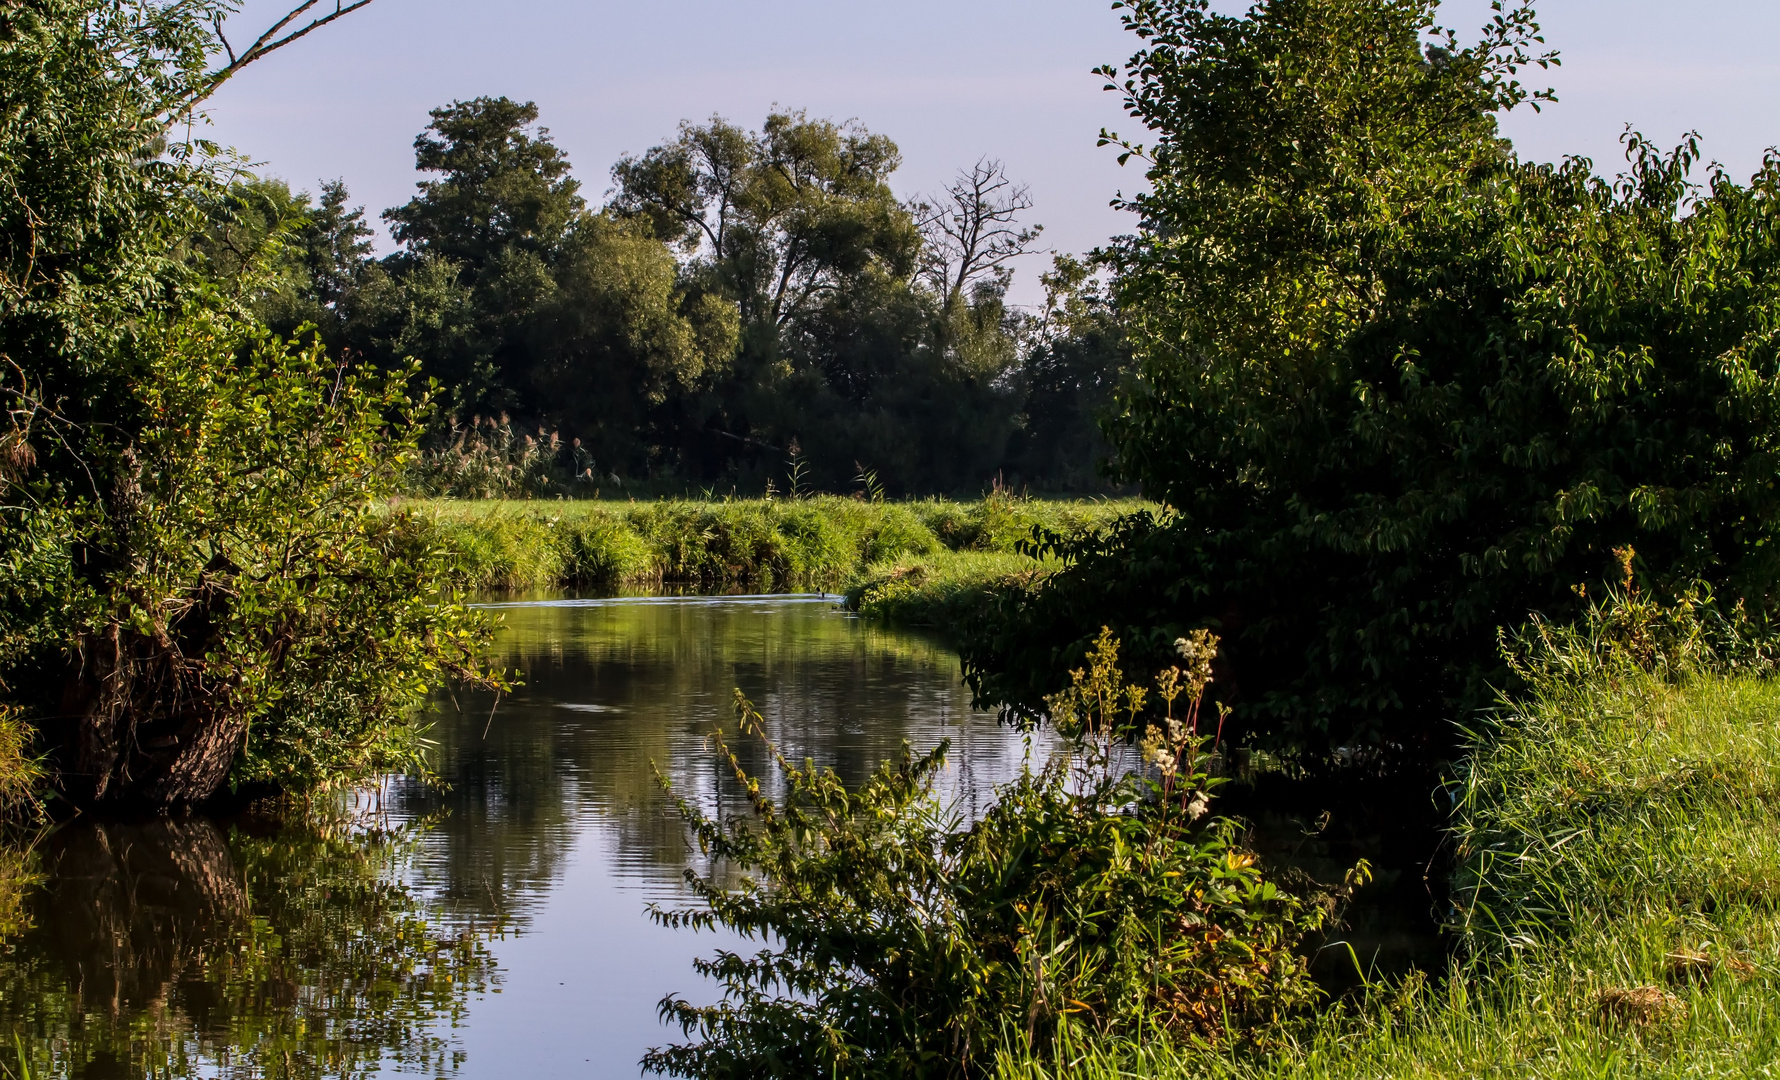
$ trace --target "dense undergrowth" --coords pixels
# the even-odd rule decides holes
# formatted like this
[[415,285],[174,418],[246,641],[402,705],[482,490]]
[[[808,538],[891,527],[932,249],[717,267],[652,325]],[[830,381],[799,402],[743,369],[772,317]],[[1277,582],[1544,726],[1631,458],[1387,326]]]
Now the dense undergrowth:
[[[717,759],[750,796],[751,814],[714,818],[683,797],[678,803],[702,854],[741,873],[741,883],[689,872],[698,905],[654,914],[664,925],[728,929],[765,945],[757,954],[723,950],[695,967],[722,986],[723,1001],[702,1006],[672,995],[660,1012],[693,1041],[649,1052],[646,1070],[705,1079],[821,1076],[945,1080],[984,1076],[1010,1041],[1041,1055],[1053,1052],[1056,1033],[1143,1034],[1220,1046],[1253,1046],[1317,996],[1299,944],[1327,921],[1347,889],[1287,892],[1263,874],[1235,822],[1209,814],[1216,728],[1199,714],[1217,640],[1203,633],[1180,643],[1180,661],[1149,687],[1127,684],[1118,666],[1118,642],[1105,631],[1069,689],[1052,698],[1053,721],[1070,750],[998,787],[994,804],[973,822],[936,796],[932,778],[945,764],[947,743],[919,755],[908,745],[864,784],[849,787],[830,769],[792,762],[767,743],[767,770],[749,769],[721,733],[714,738]],[[764,740],[764,722],[737,691],[741,739]],[[1140,738],[1147,767],[1133,771],[1127,748]],[[1346,884],[1364,880],[1363,864]]]
[[659,583],[758,588],[814,587],[843,588],[855,583],[908,577],[919,566],[918,580],[961,580],[1015,573],[1038,565],[1014,551],[1037,527],[1064,534],[1095,530],[1141,505],[1134,501],[1047,501],[995,493],[974,503],[937,500],[878,502],[832,496],[793,499],[614,501],[431,501],[407,503],[430,522],[430,541],[450,555],[461,583],[471,588],[598,587]]
[[[1706,651],[1701,635],[1617,635],[1610,618],[1581,633],[1542,629],[1544,657],[1527,672],[1532,688],[1484,735],[1476,735],[1454,787],[1455,901],[1450,916],[1459,949],[1449,972],[1382,983],[1284,1028],[1276,1046],[1264,1054],[1235,1055],[1204,1045],[1077,1040],[1050,1065],[1010,1050],[998,1068],[1005,1080],[1120,1077],[1325,1078],[1434,1077],[1686,1077],[1770,1075],[1780,1064],[1780,901],[1780,686],[1762,675],[1760,657],[1718,655],[1706,666],[1687,654]],[[1630,660],[1642,645],[1657,646],[1644,665]]]

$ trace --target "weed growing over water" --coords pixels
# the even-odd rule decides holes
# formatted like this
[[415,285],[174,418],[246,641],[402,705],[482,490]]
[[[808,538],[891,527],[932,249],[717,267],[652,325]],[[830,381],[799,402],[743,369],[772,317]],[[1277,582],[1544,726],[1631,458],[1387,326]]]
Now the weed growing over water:
[[[1196,1040],[1224,1045],[1254,1041],[1316,994],[1295,947],[1326,911],[1277,890],[1239,845],[1233,825],[1162,796],[1162,782],[1115,766],[1114,749],[1141,716],[1148,689],[1121,683],[1116,642],[1108,635],[1057,706],[1073,717],[1074,752],[1009,783],[980,822],[965,823],[933,791],[948,746],[918,754],[908,747],[859,788],[849,790],[832,770],[792,762],[766,743],[783,794],[771,797],[767,778],[749,773],[723,734],[714,737],[716,756],[750,800],[747,818],[727,821],[678,800],[702,853],[745,874],[737,890],[689,873],[700,907],[653,913],[664,926],[729,929],[776,946],[751,956],[723,950],[697,967],[724,987],[723,1002],[702,1007],[673,996],[662,1003],[662,1015],[698,1041],[652,1051],[644,1063],[652,1071],[692,1077],[960,1077],[986,1075],[1006,1046],[1047,1058],[1065,1031]],[[738,694],[739,735],[765,743],[761,716]],[[1202,771],[1175,771],[1175,790],[1208,791],[1212,781]]]

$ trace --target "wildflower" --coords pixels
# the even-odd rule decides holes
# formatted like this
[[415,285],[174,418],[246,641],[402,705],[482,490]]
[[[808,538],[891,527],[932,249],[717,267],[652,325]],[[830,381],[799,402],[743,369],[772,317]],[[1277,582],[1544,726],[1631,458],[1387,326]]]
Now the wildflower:
[[1141,742],[1139,747],[1143,760],[1155,765],[1164,773],[1171,772],[1175,766],[1176,758],[1171,740],[1166,737],[1161,729],[1153,725],[1147,729],[1145,740]]
[[1209,811],[1209,799],[1205,792],[1200,791],[1195,793],[1193,797],[1188,803],[1185,809],[1186,816],[1190,822],[1195,822]]
[[1180,692],[1180,679],[1182,672],[1178,667],[1171,667],[1159,673],[1156,680],[1159,694],[1163,700],[1171,705]]

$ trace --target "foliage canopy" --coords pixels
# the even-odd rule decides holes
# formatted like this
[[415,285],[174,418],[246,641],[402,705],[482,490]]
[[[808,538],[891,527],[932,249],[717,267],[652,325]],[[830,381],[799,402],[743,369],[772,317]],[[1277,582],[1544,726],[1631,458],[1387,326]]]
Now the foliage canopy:
[[1145,39],[1119,87],[1156,142],[1125,151],[1148,162],[1153,192],[1131,202],[1144,228],[1112,253],[1139,372],[1108,428],[1122,474],[1169,507],[1163,518],[1134,520],[1116,535],[1055,545],[1074,565],[1038,590],[1009,596],[966,652],[981,696],[1036,713],[1047,680],[1104,620],[1152,655],[1187,626],[1215,625],[1225,637],[1226,688],[1252,738],[1317,758],[1340,746],[1371,745],[1411,754],[1445,753],[1456,710],[1485,704],[1508,676],[1496,652],[1496,631],[1538,614],[1561,622],[1577,611],[1588,589],[1619,578],[1614,549],[1635,547],[1639,579],[1666,595],[1705,581],[1720,604],[1762,622],[1774,609],[1779,358],[1774,350],[1777,160],[1742,185],[1716,170],[1700,184],[1693,141],[1668,154],[1628,134],[1628,172],[1609,182],[1578,158],[1553,167],[1521,162],[1495,133],[1495,115],[1537,96],[1516,81],[1526,65],[1547,63],[1530,7],[1502,8],[1476,44],[1464,48],[1433,24],[1434,4],[1404,0],[1273,0],[1236,19],[1192,0],[1129,3],[1126,25]]
[[[272,287],[286,219],[275,190],[233,188],[234,164],[200,141],[174,141],[169,133],[235,69],[283,41],[276,31],[217,68],[224,4],[49,1],[0,15],[0,179],[6,191],[0,319],[0,703],[23,708],[61,795],[81,803],[113,802],[154,807],[205,801],[232,784],[303,790],[418,761],[416,710],[428,688],[448,674],[495,686],[477,658],[486,627],[446,589],[443,562],[404,532],[403,518],[382,508],[412,447],[386,430],[426,404],[407,396],[408,370],[369,375],[267,334],[250,310]],[[344,217],[335,233],[350,246],[359,236]]]

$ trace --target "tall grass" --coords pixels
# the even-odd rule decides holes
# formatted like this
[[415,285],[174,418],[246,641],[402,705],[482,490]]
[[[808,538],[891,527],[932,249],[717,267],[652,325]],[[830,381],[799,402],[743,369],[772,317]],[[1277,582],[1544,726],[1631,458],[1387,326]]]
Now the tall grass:
[[904,503],[824,496],[797,499],[616,501],[422,500],[406,504],[427,520],[431,542],[454,558],[460,580],[471,588],[517,588],[574,585],[599,587],[667,582],[709,587],[841,587],[870,568],[907,569],[925,558],[941,561],[920,580],[944,580],[969,560],[947,558],[961,552],[995,556],[970,563],[979,572],[1016,572],[1032,563],[1012,554],[1016,542],[1040,527],[1063,531],[1094,528],[1140,505],[1132,502],[1047,502],[996,493],[974,504],[934,500]]
[[982,604],[990,590],[1002,582],[1045,571],[1041,562],[1021,554],[997,551],[942,551],[930,554],[905,556],[873,563],[854,574],[845,587],[847,606],[867,617],[906,626],[923,626],[943,629],[958,626],[967,615]]
[[1240,1055],[1164,1045],[1075,1046],[1067,1065],[1047,1068],[1012,1056],[1001,1064],[1004,1078],[1216,1077],[1221,1078],[1537,1077],[1548,1078],[1762,1076],[1780,1072],[1780,686],[1752,675],[1694,674],[1671,680],[1622,667],[1598,667],[1578,680],[1547,680],[1486,739],[1479,739],[1454,791],[1459,866],[1454,919],[1464,952],[1444,978],[1385,985],[1285,1031],[1272,1049]]

